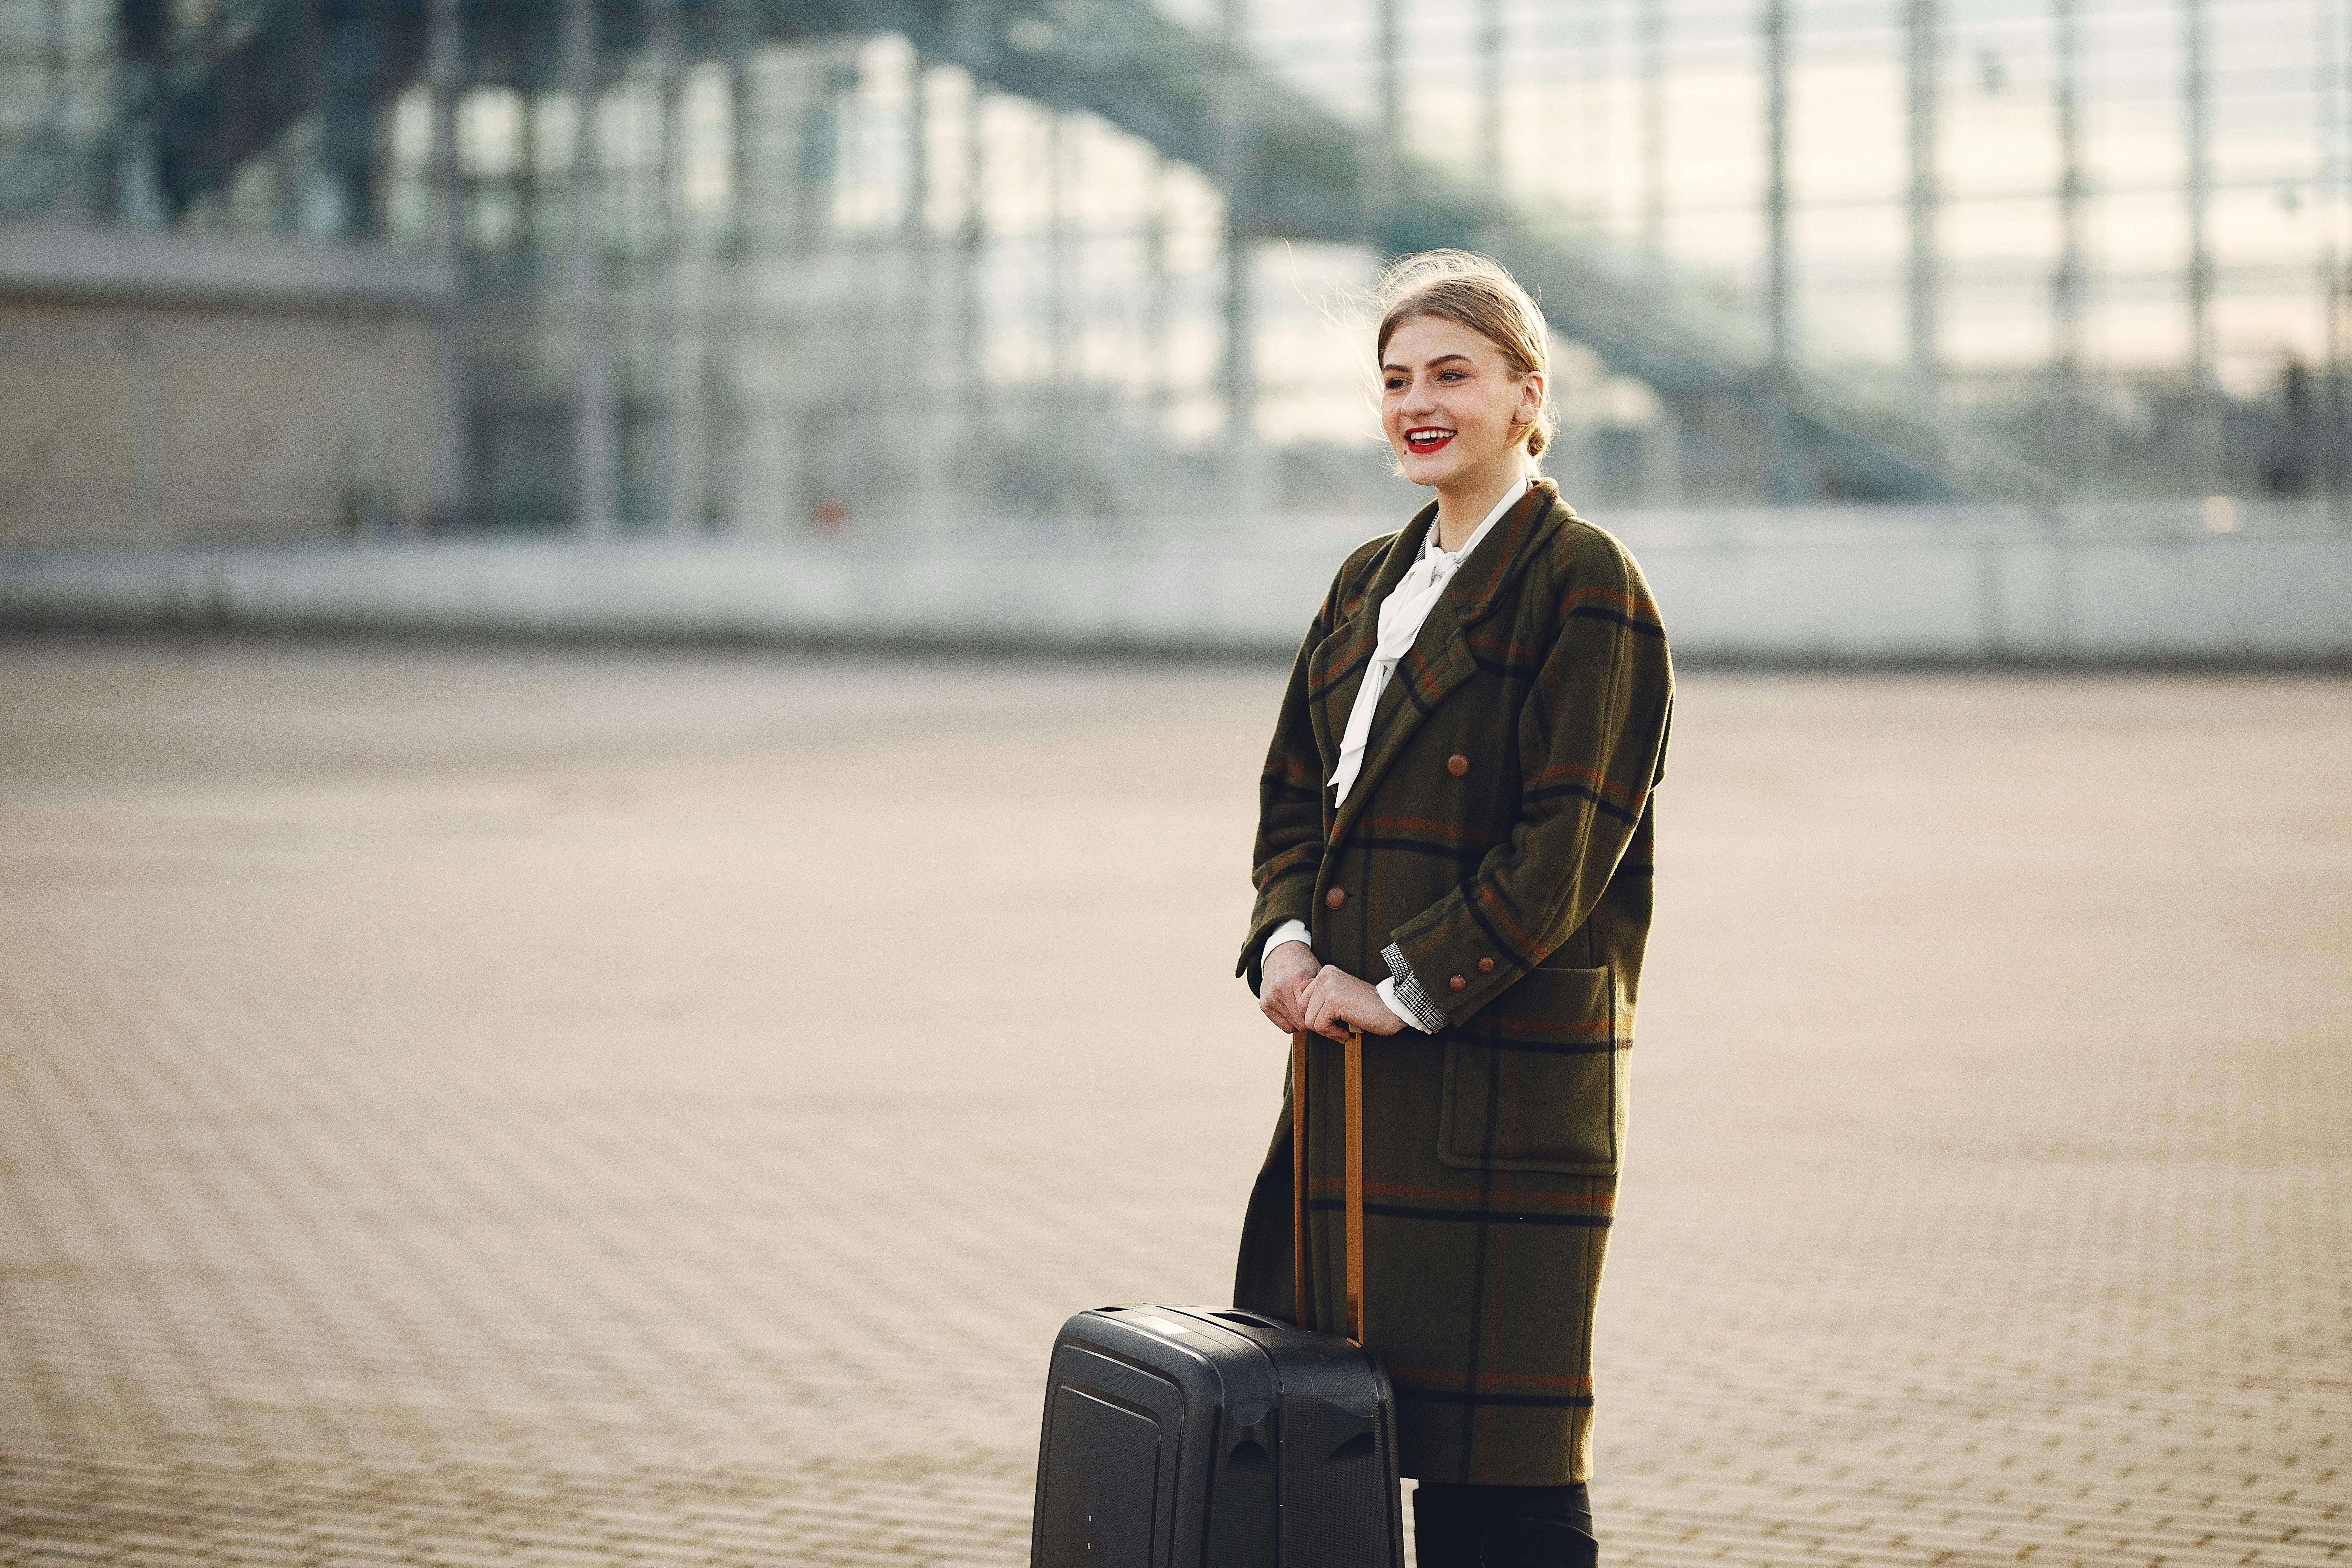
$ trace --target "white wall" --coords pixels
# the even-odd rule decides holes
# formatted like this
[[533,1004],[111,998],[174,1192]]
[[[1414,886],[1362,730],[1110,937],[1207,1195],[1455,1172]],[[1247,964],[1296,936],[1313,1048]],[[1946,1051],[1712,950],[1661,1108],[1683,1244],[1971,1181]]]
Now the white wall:
[[[1283,521],[1249,533],[1087,538],[1006,530],[956,540],[450,541],[240,550],[0,550],[0,622],[762,639],[794,642],[1288,654],[1360,524]],[[2244,508],[2237,532],[2213,533],[2190,508],[2075,513],[2055,520],[1957,510],[1629,515],[1617,527],[1646,569],[1683,659],[1872,663],[2026,661],[2352,663],[2352,533],[2316,508]]]
[[457,453],[449,316],[457,288],[448,266],[375,249],[280,239],[0,225],[0,540],[61,542],[331,536],[354,509],[421,521],[456,493]]
[[2235,531],[2215,533],[2195,506],[2074,510],[2055,518],[1945,508],[1916,512],[1817,511],[1709,520],[1688,515],[1631,517],[1618,529],[1643,563],[1678,650],[1685,657],[1850,661],[2326,661],[2352,659],[2352,528],[2315,507],[2234,507]]

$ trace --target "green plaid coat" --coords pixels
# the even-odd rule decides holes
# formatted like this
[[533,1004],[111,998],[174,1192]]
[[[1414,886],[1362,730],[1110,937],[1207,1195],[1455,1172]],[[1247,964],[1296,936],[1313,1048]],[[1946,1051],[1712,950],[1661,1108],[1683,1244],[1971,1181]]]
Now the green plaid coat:
[[[1261,944],[1286,919],[1307,921],[1318,956],[1365,979],[1396,978],[1401,997],[1446,1022],[1442,1033],[1366,1037],[1366,1339],[1396,1383],[1402,1473],[1426,1480],[1539,1486],[1589,1479],[1593,1413],[1591,1325],[1624,1141],[1632,1026],[1652,907],[1652,790],[1661,777],[1674,682],[1660,617],[1637,564],[1617,540],[1577,517],[1543,480],[1490,533],[1455,574],[1381,697],[1360,775],[1336,813],[1326,783],[1376,639],[1378,607],[1420,551],[1435,507],[1348,557],[1308,630],[1284,698],[1265,772],[1253,877],[1259,892],[1238,971],[1256,991]],[[1344,1285],[1340,1047],[1310,1039],[1308,1324],[1336,1331]],[[1244,1224],[1235,1293],[1239,1306],[1292,1320],[1290,1113],[1286,1104]]]

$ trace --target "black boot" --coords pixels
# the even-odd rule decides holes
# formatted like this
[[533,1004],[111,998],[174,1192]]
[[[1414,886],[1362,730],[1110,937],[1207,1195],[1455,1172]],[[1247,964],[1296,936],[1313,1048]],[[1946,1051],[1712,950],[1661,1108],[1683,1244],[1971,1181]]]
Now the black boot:
[[1480,1538],[1486,1512],[1476,1488],[1423,1485],[1412,1495],[1415,1532],[1415,1563],[1418,1568],[1480,1568]]
[[1598,1568],[1598,1542],[1592,1534],[1574,1525],[1555,1520],[1522,1518],[1499,1521],[1491,1526],[1485,1539],[1484,1568]]

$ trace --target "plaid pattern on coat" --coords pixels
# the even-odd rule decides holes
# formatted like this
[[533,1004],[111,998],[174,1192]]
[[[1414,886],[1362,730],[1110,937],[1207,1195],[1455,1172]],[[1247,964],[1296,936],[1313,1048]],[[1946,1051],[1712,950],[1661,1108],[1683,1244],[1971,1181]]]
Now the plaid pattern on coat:
[[[1400,993],[1446,1021],[1441,1033],[1366,1037],[1366,1338],[1397,1384],[1402,1473],[1429,1481],[1549,1486],[1590,1479],[1592,1419],[1591,1325],[1623,1146],[1632,1026],[1652,908],[1652,790],[1662,775],[1674,681],[1660,618],[1638,566],[1618,541],[1578,517],[1541,481],[1459,568],[1381,698],[1361,774],[1336,812],[1326,784],[1376,640],[1379,606],[1419,552],[1436,508],[1348,557],[1307,633],[1286,692],[1263,778],[1254,879],[1259,893],[1238,970],[1255,992],[1261,945],[1281,921],[1306,920],[1318,957],[1368,981],[1395,975]],[[1318,1037],[1310,1044],[1308,1325],[1336,1331],[1344,1285],[1340,1047]],[[1293,1320],[1288,1085],[1281,1119],[1248,1207],[1237,1272],[1236,1304]]]

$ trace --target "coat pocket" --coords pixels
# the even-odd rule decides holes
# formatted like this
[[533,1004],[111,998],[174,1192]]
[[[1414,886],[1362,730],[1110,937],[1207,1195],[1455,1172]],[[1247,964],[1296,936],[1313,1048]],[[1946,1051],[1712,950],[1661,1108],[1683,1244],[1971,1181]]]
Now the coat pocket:
[[1446,1166],[1478,1169],[1538,1171],[1578,1175],[1611,1175],[1619,1171],[1625,1127],[1632,1022],[1621,1005],[1622,993],[1610,969],[1538,969],[1527,973],[1470,1025],[1447,1032],[1438,1156]]

